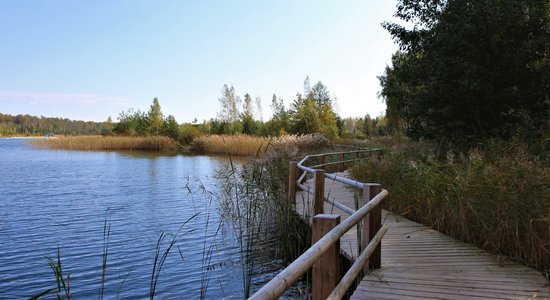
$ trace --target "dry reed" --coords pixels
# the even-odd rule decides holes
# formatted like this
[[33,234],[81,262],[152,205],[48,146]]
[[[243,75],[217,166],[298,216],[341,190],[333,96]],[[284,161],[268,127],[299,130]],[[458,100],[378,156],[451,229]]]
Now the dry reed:
[[163,152],[176,151],[178,147],[175,141],[171,138],[160,136],[134,137],[124,136],[75,136],[73,137],[64,137],[54,138],[36,139],[32,140],[31,144],[37,147],[53,149],[72,150],[99,151],[139,150],[146,151],[156,151]]
[[485,150],[473,149],[463,155],[450,151],[438,158],[433,147],[417,143],[395,145],[380,161],[371,161],[352,170],[355,177],[362,181],[377,181],[390,191],[391,198],[386,204],[391,211],[428,225],[445,233],[493,252],[501,254],[535,267],[548,276],[550,272],[550,169],[548,162],[527,153],[525,145],[511,143],[485,147]]
[[226,135],[217,135],[203,136],[199,137],[193,141],[193,150],[208,153],[227,154],[241,156],[252,156],[265,153],[269,149],[283,150],[285,149],[294,148],[298,151],[308,151],[328,146],[329,141],[320,134],[311,134],[309,135],[289,135],[278,137],[261,137],[245,135],[236,135],[232,136]]

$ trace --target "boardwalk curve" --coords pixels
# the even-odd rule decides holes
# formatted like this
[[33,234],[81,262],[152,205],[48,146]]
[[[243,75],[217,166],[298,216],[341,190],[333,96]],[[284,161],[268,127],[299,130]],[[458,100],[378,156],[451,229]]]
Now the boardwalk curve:
[[[430,228],[384,210],[383,211],[382,223],[388,226],[388,231],[382,241],[382,267],[364,276],[350,299],[550,299],[550,291],[547,280],[537,271],[463,242],[451,238]],[[338,182],[326,178],[325,187],[325,196],[337,199],[346,206],[354,207],[357,196],[354,190]],[[357,235],[354,228],[341,238],[341,254],[352,260],[357,257]],[[307,220],[311,217],[312,196],[305,192],[299,192],[296,201],[296,212]],[[325,203],[325,212],[338,213],[343,220],[350,215],[340,211],[329,203]],[[344,177],[350,175],[344,172],[336,175]],[[306,185],[313,185],[309,180]]]

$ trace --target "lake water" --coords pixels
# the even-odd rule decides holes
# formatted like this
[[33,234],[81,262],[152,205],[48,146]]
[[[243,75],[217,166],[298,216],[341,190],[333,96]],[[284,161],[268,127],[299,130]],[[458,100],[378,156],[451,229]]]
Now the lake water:
[[[162,232],[176,233],[182,225],[177,243],[171,250],[161,271],[156,290],[157,299],[196,299],[201,297],[201,288],[207,288],[206,299],[243,298],[243,283],[239,250],[233,234],[217,230],[221,220],[216,210],[219,183],[214,174],[229,163],[224,157],[194,156],[159,156],[133,153],[54,151],[34,148],[23,139],[0,139],[0,299],[25,299],[57,285],[47,257],[56,259],[59,248],[64,275],[70,273],[70,294],[75,299],[97,299],[100,288],[104,243],[104,223],[106,218],[110,230],[104,295],[106,299],[135,299],[148,298],[157,242]],[[259,266],[262,271],[259,282],[268,278],[280,267],[277,263],[264,258]],[[161,246],[161,251],[167,248],[168,237]],[[205,256],[205,249],[212,249],[211,256]],[[53,299],[53,293],[43,299]]]

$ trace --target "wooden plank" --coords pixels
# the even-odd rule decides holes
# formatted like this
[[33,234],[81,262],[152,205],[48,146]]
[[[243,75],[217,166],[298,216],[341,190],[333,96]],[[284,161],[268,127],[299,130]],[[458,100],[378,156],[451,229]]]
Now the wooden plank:
[[[401,216],[382,210],[382,221],[389,229],[382,242],[381,267],[365,276],[352,296],[352,299],[550,299],[550,291],[547,280],[536,270],[516,263],[505,258],[493,255],[472,245],[455,240],[428,227],[411,221]],[[357,191],[332,180],[325,180],[325,194],[337,199],[343,204],[351,208],[355,207],[354,198]],[[342,255],[353,260],[357,255],[357,241],[356,226],[342,237],[340,245]],[[297,212],[309,210],[311,216],[313,201],[313,196],[300,196],[304,201],[297,200]],[[324,212],[338,213],[344,221],[348,216],[326,202]]]

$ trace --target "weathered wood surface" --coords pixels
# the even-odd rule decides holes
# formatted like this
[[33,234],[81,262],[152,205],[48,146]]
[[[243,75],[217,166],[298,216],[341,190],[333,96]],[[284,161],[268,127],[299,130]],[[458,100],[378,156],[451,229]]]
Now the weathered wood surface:
[[[510,261],[505,258],[490,254],[478,248],[453,239],[434,230],[387,211],[383,211],[382,222],[390,228],[382,241],[382,267],[365,276],[353,295],[351,299],[550,299],[550,289],[547,280],[536,270]],[[328,179],[325,183],[325,194],[337,198],[347,206],[355,209],[354,190]],[[342,254],[351,259],[357,257],[357,235],[354,228],[344,235],[340,244]],[[297,196],[296,211],[305,218],[311,220],[313,196],[300,191]],[[341,215],[343,222],[349,215],[325,202],[325,213],[331,214],[336,213]]]

